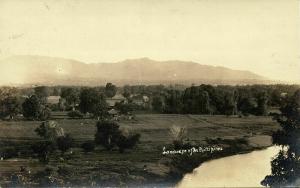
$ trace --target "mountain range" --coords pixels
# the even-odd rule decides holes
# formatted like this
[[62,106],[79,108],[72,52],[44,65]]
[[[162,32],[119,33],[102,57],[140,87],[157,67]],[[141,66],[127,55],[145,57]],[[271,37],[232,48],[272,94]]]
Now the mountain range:
[[263,84],[272,82],[264,77],[248,71],[234,70],[228,68],[215,66],[203,65],[193,62],[173,60],[167,61],[156,61],[148,58],[130,59],[114,63],[92,63],[88,64],[78,61],[69,59],[39,56],[13,56],[0,60],[0,85],[27,85],[31,84],[40,85],[84,85],[88,86],[101,85],[110,82],[118,85],[129,84],[133,85],[144,84],[217,84]]

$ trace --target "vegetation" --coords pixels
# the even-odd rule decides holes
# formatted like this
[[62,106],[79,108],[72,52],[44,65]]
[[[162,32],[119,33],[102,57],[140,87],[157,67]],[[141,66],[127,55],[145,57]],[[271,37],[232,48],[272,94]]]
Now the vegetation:
[[36,153],[41,162],[48,163],[49,161],[49,155],[55,150],[55,146],[53,142],[47,140],[45,141],[39,141],[33,144],[32,147],[33,152]]
[[[18,172],[18,165],[11,167],[6,159],[10,157],[17,157],[21,160],[15,163],[32,167],[32,174],[27,177],[38,186],[112,186],[136,185],[136,182],[142,183],[155,181],[159,184],[167,179],[174,182],[174,174],[182,174],[199,165],[199,163],[212,158],[262,148],[268,146],[267,137],[277,130],[278,126],[267,116],[270,110],[280,108],[282,114],[275,116],[283,129],[273,134],[274,143],[285,146],[278,159],[273,161],[274,168],[271,175],[265,178],[264,185],[277,185],[273,182],[285,181],[287,186],[298,178],[299,170],[289,168],[299,163],[293,157],[299,154],[296,146],[299,140],[298,122],[299,114],[299,92],[293,95],[299,86],[276,85],[266,86],[261,85],[245,86],[218,86],[204,85],[187,87],[178,85],[172,86],[155,85],[151,86],[130,86],[118,87],[108,83],[105,87],[63,87],[59,86],[49,87],[23,88],[0,88],[0,114],[3,118],[8,115],[10,121],[0,121],[0,155],[5,158],[1,163],[0,173],[6,178],[13,173]],[[161,155],[163,146],[180,149],[198,145],[206,146],[210,144],[220,145],[226,149],[225,153],[215,156],[203,155],[195,155],[191,158],[181,158],[177,160]],[[51,111],[46,99],[50,95],[59,95],[63,98],[60,102],[67,106],[68,111]],[[126,100],[108,108],[106,101],[117,93],[123,93]],[[114,108],[114,115],[109,116],[107,111]],[[128,118],[126,114],[134,114],[134,118]],[[11,181],[7,179],[0,178],[0,182]],[[140,102],[143,97],[147,97],[147,101]],[[284,171],[285,177],[280,175],[280,170]],[[135,149],[134,152],[125,152],[130,149]],[[81,160],[84,154],[85,160]]]
[[[95,125],[98,120],[92,119],[67,119],[67,112],[63,112],[66,119],[55,119],[57,124],[64,130],[65,134],[71,134],[74,140],[72,147],[72,152],[66,152],[63,158],[58,150],[56,143],[47,145],[35,152],[26,154],[25,150],[31,151],[29,146],[46,142],[44,138],[37,135],[34,130],[41,125],[41,121],[0,121],[0,145],[0,154],[4,146],[8,145],[15,148],[16,154],[20,153],[13,166],[11,161],[4,159],[1,163],[0,173],[1,173],[0,181],[4,187],[6,181],[11,181],[4,178],[10,177],[13,173],[18,174],[21,165],[31,170],[30,181],[34,185],[51,187],[54,186],[103,186],[140,186],[152,183],[161,184],[167,182],[175,183],[181,179],[174,178],[170,172],[174,172],[173,167],[168,165],[171,163],[169,157],[161,155],[163,145],[168,148],[173,148],[173,138],[169,133],[170,128],[174,125],[185,125],[186,132],[186,136],[195,146],[207,146],[205,139],[207,137],[213,140],[218,137],[226,139],[230,138],[230,142],[228,141],[216,140],[215,145],[221,143],[223,148],[232,148],[232,144],[236,143],[236,139],[245,137],[247,141],[250,136],[250,131],[253,135],[250,144],[237,147],[230,153],[233,154],[248,150],[258,149],[264,147],[267,142],[265,140],[254,147],[250,145],[253,140],[259,140],[266,135],[270,135],[279,127],[268,117],[251,117],[243,118],[220,116],[190,115],[164,114],[136,114],[134,119],[130,120],[122,119],[118,122],[120,132],[125,136],[133,135],[126,132],[137,133],[141,134],[140,141],[135,149],[129,152],[125,149],[123,154],[118,152],[119,148],[116,144],[112,150],[103,150],[102,145],[98,145],[95,150],[87,153],[81,149],[81,145],[86,142],[93,142],[97,129]],[[211,159],[211,155],[204,156],[199,160],[203,156],[194,154],[195,165],[199,165],[201,161]],[[197,167],[192,165],[188,156],[182,164],[191,167]],[[186,173],[183,168],[176,167],[176,172],[182,174]],[[62,114],[61,112],[54,112],[51,119],[54,119],[57,113]],[[48,181],[50,177],[54,182]],[[131,131],[122,131],[128,129]],[[62,166],[62,170],[58,169]],[[41,160],[36,160],[35,157]]]
[[189,143],[184,143],[184,139],[186,138],[187,134],[187,129],[184,127],[182,127],[174,125],[171,127],[170,128],[170,134],[173,139],[174,150],[175,149],[181,149],[186,147]]
[[34,93],[40,100],[43,104],[45,104],[47,99],[47,98],[50,94],[49,88],[46,86],[39,86],[34,88]]
[[21,106],[19,101],[17,97],[13,96],[9,96],[1,100],[0,101],[0,117],[4,118],[8,116],[12,121],[17,114],[21,112]]
[[80,111],[77,110],[73,111],[68,112],[68,114],[67,115],[72,118],[79,118],[79,119],[84,117],[84,116]]
[[117,142],[116,140],[116,145],[118,146],[120,154],[121,152],[122,154],[125,150],[126,149],[131,149],[136,146],[136,145],[139,141],[140,137],[140,134],[129,135],[125,135],[121,134],[118,137]]
[[273,142],[274,144],[282,146],[282,148],[277,157],[273,159],[271,163],[272,167],[272,174],[265,177],[266,178],[262,181],[262,185],[267,186],[277,187],[290,186],[300,186],[300,150],[299,146],[300,142],[300,90],[297,90],[294,95],[289,98],[287,98],[284,104],[280,109],[281,113],[274,116],[274,117],[280,125],[282,129],[279,130],[273,134]]
[[104,147],[108,150],[110,150],[115,146],[119,135],[120,135],[119,126],[117,123],[109,120],[101,120],[96,123],[97,131],[95,135],[95,143],[98,144],[102,145]]
[[81,147],[84,151],[85,153],[94,151],[95,147],[95,145],[94,141],[88,141],[84,142],[81,146]]
[[22,105],[23,109],[23,113],[24,117],[32,119],[38,119],[39,115],[40,106],[40,102],[38,98],[34,95],[31,96],[25,100],[25,101]]
[[60,127],[56,121],[43,121],[39,127],[35,129],[35,131],[39,136],[44,138],[46,140],[53,141],[57,139],[57,137],[64,136],[64,132],[63,128]]
[[61,89],[61,94],[60,96],[66,100],[67,105],[72,107],[72,108],[76,107],[74,106],[80,102],[79,95],[80,94],[78,89],[76,88],[69,87],[65,87]]
[[111,83],[107,83],[105,89],[105,95],[110,98],[111,98],[116,95],[117,90],[116,86]]
[[72,147],[73,143],[73,138],[70,138],[72,137],[68,134],[65,134],[67,135],[57,137],[56,141],[58,149],[62,152],[62,155],[69,149]]
[[80,102],[79,107],[81,112],[84,113],[90,113],[92,114],[99,119],[100,117],[104,117],[107,116],[107,103],[106,103],[104,95],[97,91],[97,90],[90,88],[84,88],[86,89],[82,89],[80,95]]

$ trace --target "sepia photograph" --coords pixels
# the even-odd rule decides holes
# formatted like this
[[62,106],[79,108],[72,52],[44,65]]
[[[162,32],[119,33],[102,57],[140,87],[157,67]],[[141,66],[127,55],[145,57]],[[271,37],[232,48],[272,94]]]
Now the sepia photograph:
[[0,188],[13,187],[131,187],[181,188],[223,187],[300,187],[300,0],[87,0],[0,0]]

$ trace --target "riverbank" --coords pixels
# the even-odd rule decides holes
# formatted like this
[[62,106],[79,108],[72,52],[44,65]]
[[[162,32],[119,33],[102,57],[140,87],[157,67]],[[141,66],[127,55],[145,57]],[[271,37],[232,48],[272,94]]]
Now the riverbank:
[[187,174],[192,173],[194,169],[199,167],[203,163],[214,160],[235,155],[249,153],[254,151],[266,149],[272,145],[271,136],[265,135],[258,135],[254,136],[241,140],[242,139],[228,140],[218,139],[214,140],[210,140],[210,144],[207,145],[208,148],[211,144],[221,146],[224,150],[210,153],[211,152],[196,154],[191,156],[189,155],[181,155],[173,156],[169,158],[169,166],[171,166],[170,177],[170,186],[173,187],[177,185],[178,183],[182,181],[183,177]]
[[192,173],[186,174],[182,180],[177,184],[176,188],[201,187],[262,187],[261,182],[267,175],[271,174],[271,162],[272,157],[276,156],[280,150],[280,146],[272,146],[265,149],[253,151],[248,153],[235,155],[209,161],[205,162],[195,169],[194,169]]
[[[0,139],[1,149],[5,147],[16,147],[19,152],[17,157],[0,161],[1,184],[7,181],[10,175],[14,173],[19,173],[21,165],[32,171],[29,177],[33,180],[37,179],[35,175],[48,172],[54,177],[64,180],[64,185],[89,186],[93,185],[102,186],[123,186],[130,185],[134,186],[149,185],[176,185],[186,173],[190,172],[195,168],[199,166],[202,162],[222,157],[265,148],[270,144],[270,135],[278,129],[278,125],[269,117],[244,117],[244,118],[220,116],[184,115],[154,114],[140,114],[131,120],[123,120],[119,122],[121,128],[132,132],[141,134],[141,140],[137,147],[122,154],[117,150],[107,151],[98,146],[95,151],[87,153],[83,152],[80,146],[84,141],[93,140],[95,133],[95,120],[88,119],[82,120],[58,119],[57,121],[65,131],[71,135],[75,140],[75,144],[72,149],[72,154],[67,153],[62,162],[60,159],[60,153],[55,153],[48,164],[41,163],[27,152],[30,148],[30,143],[34,142],[39,139],[33,130],[41,123],[36,121],[28,121],[12,122],[0,121]],[[181,126],[185,126],[187,130],[187,137],[193,146],[204,146],[218,145],[224,148],[222,152],[192,154],[192,156],[181,156],[177,155],[171,156],[162,155],[163,147],[171,148],[172,144],[172,137],[170,134],[170,128],[174,125]]]

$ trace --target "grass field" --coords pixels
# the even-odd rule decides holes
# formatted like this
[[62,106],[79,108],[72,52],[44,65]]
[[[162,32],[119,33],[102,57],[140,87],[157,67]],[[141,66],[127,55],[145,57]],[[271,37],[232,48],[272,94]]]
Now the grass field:
[[[148,114],[138,114],[131,120],[119,120],[120,128],[141,134],[141,140],[136,149],[121,154],[116,150],[109,152],[99,148],[92,153],[84,154],[80,148],[73,148],[73,153],[70,159],[63,162],[55,159],[51,160],[48,166],[57,167],[62,165],[72,169],[74,172],[67,177],[73,181],[77,180],[82,183],[95,177],[100,177],[102,182],[108,181],[125,182],[146,182],[150,179],[162,183],[169,174],[171,168],[164,162],[168,160],[168,157],[162,155],[162,147],[169,146],[172,142],[172,138],[169,132],[169,128],[174,125],[183,126],[187,128],[187,136],[192,143],[196,145],[207,145],[207,139],[223,139],[234,140],[240,138],[246,139],[249,143],[248,148],[257,149],[271,145],[270,136],[274,131],[278,129],[278,125],[269,117],[246,117],[240,118],[236,117],[193,115]],[[42,122],[34,121],[0,121],[0,145],[20,145],[40,139],[33,130]],[[53,117],[63,129],[73,137],[78,145],[84,141],[89,140],[93,140],[96,130],[96,121],[91,119],[69,119],[62,113],[54,113]],[[4,176],[11,173],[19,171],[20,166],[26,166],[33,172],[44,169],[45,165],[27,156],[21,156],[16,159],[6,159],[0,162],[0,174]],[[147,167],[146,171],[144,168],[145,164]]]

